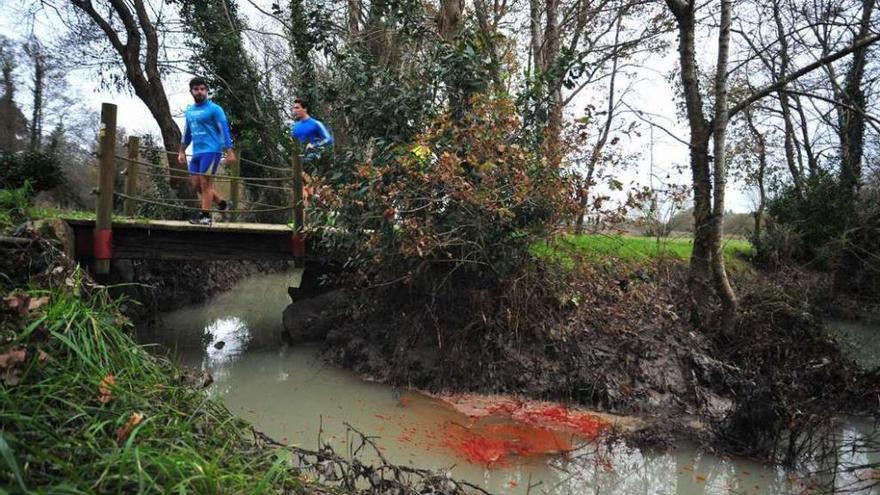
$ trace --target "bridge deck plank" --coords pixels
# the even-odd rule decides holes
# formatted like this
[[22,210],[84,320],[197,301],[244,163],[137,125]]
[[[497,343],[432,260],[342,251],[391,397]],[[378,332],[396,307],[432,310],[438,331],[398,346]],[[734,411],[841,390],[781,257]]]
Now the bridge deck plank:
[[[129,228],[153,230],[190,231],[242,232],[255,233],[270,233],[275,234],[287,232],[292,232],[291,226],[283,224],[248,223],[240,222],[215,222],[212,226],[194,225],[187,221],[173,220],[152,220],[124,218],[113,218],[112,228]],[[94,220],[74,219],[64,219],[68,224],[80,226],[94,226]]]

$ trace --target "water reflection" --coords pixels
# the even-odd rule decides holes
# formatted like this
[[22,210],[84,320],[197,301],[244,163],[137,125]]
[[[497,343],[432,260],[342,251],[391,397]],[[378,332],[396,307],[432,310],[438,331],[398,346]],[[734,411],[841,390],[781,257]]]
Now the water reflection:
[[[204,304],[165,315],[165,330],[142,336],[145,341],[158,342],[186,364],[212,372],[215,380],[208,393],[224,401],[228,408],[278,440],[314,449],[321,442],[329,442],[340,453],[347,452],[353,438],[345,423],[377,437],[384,454],[391,462],[440,469],[452,467],[453,476],[478,484],[491,492],[508,494],[685,495],[720,494],[789,495],[825,492],[815,488],[815,480],[746,460],[711,455],[686,446],[665,451],[644,451],[627,447],[624,443],[600,444],[575,441],[576,450],[565,455],[512,458],[489,466],[468,462],[449,447],[448,428],[469,426],[471,419],[427,396],[366,382],[352,374],[327,365],[316,357],[316,347],[284,347],[281,337],[281,313],[287,302],[287,275],[265,275],[246,280],[232,290]],[[873,426],[854,422],[842,430],[837,449],[839,464],[850,471],[839,469],[819,481],[831,481],[836,487],[854,487],[864,494],[880,494],[880,490],[867,488],[857,477],[876,475],[854,467],[880,461],[877,455],[838,447],[873,434]]]

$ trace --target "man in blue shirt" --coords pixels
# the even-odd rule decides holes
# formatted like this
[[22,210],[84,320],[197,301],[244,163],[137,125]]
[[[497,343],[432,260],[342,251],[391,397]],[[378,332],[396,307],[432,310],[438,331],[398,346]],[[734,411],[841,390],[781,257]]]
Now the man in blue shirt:
[[[309,105],[304,99],[296,98],[293,105],[294,121],[291,127],[291,136],[299,141],[303,147],[303,159],[304,165],[317,161],[320,157],[320,150],[325,147],[332,147],[334,139],[323,123],[309,115]],[[313,189],[307,184],[310,179],[308,173],[303,172],[306,183],[303,188],[303,201],[307,205]]]
[[204,79],[197,77],[189,82],[190,91],[195,103],[187,108],[185,114],[185,128],[177,161],[182,165],[186,163],[185,149],[192,143],[192,156],[189,163],[190,183],[191,187],[201,194],[201,212],[190,218],[190,223],[205,225],[211,225],[212,221],[210,211],[212,203],[216,202],[220,211],[225,210],[230,206],[216,192],[211,183],[211,176],[215,175],[225,149],[227,161],[236,161],[226,115],[222,108],[207,98],[208,86]]
[[299,140],[304,146],[304,150],[308,156],[310,150],[316,150],[324,146],[332,146],[334,142],[333,138],[323,123],[309,116],[309,106],[307,102],[299,98],[294,100],[293,110],[295,120],[291,127],[291,136]]

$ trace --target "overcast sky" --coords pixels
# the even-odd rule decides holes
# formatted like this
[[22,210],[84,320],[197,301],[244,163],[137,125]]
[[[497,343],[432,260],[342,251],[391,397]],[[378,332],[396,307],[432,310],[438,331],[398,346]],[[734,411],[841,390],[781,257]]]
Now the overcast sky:
[[[651,180],[651,152],[653,147],[654,186],[660,186],[659,182],[688,183],[690,175],[685,167],[688,162],[687,147],[658,128],[654,128],[652,145],[650,125],[642,123],[639,128],[641,136],[620,136],[626,149],[642,154],[638,166],[618,174],[626,185],[648,185]],[[632,92],[628,99],[632,106],[644,112],[646,117],[687,141],[688,129],[676,120],[675,95],[666,77],[676,63],[674,48],[664,56],[656,55],[645,61],[645,68],[638,72],[635,79],[628,82],[632,87]],[[95,75],[84,70],[70,72],[68,78],[82,105],[99,111],[102,101],[118,105],[118,124],[132,133],[158,133],[158,127],[143,103],[135,97],[125,94],[100,90]],[[23,7],[33,2],[25,0],[0,0],[0,34],[20,41],[28,34],[30,27],[22,18]],[[191,101],[186,82],[190,76],[185,74],[172,74],[163,79],[172,111],[181,125],[183,111]],[[728,210],[745,212],[753,210],[751,195],[743,191],[741,184],[729,182],[727,196]],[[39,15],[34,25],[35,34],[42,39],[49,39],[60,27],[45,15]],[[586,93],[570,106],[569,114],[578,115],[591,96]],[[257,15],[246,3],[241,6],[244,14]],[[19,96],[18,103],[26,108],[26,97]],[[264,4],[268,9],[273,0],[256,1]],[[678,169],[686,170],[683,175]]]

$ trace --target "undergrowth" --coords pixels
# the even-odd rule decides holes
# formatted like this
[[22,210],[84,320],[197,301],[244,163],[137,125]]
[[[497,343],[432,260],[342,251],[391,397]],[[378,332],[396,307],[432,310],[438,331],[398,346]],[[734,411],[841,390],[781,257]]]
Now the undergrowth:
[[188,374],[168,361],[146,353],[127,333],[130,323],[119,314],[118,305],[101,289],[90,298],[82,297],[83,283],[76,268],[55,290],[16,291],[4,299],[0,316],[0,444],[0,485],[14,492],[115,493],[301,493],[305,488],[295,471],[286,467],[287,453],[256,446],[254,430],[189,383]]

